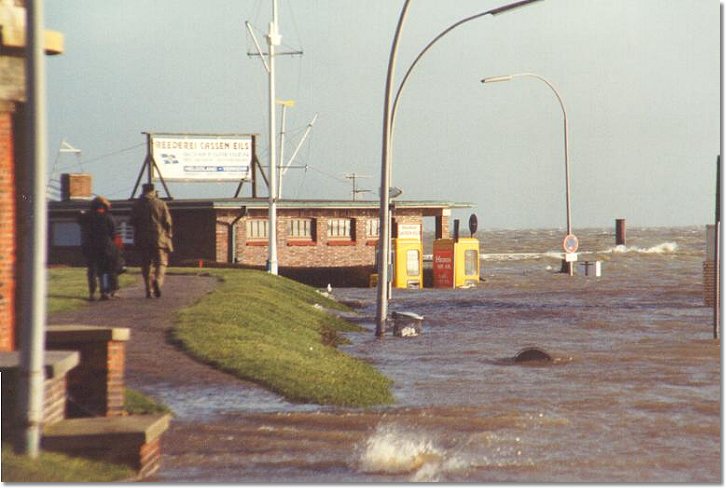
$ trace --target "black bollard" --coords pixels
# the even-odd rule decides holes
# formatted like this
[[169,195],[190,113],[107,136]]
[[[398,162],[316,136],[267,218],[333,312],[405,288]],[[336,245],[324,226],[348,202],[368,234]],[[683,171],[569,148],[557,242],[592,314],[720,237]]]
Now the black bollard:
[[616,246],[621,245],[626,245],[626,219],[616,219]]

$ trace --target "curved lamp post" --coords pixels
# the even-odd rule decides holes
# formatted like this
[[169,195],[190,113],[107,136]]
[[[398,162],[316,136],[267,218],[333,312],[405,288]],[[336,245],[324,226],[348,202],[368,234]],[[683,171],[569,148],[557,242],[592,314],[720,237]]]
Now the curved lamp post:
[[[509,75],[484,78],[480,81],[484,84],[509,81],[515,78],[526,77],[535,78],[545,83],[552,91],[555,95],[560,105],[563,114],[564,134],[564,152],[566,196],[566,226],[568,235],[572,235],[571,214],[570,190],[569,155],[569,148],[568,139],[569,135],[567,114],[563,100],[560,94],[553,84],[548,80],[540,75],[533,73],[518,73]],[[572,263],[568,261],[567,266],[569,274],[573,275]]]
[[394,37],[390,54],[386,82],[384,110],[380,199],[379,246],[377,299],[376,320],[376,336],[383,336],[387,314],[389,266],[391,252],[390,237],[390,200],[389,193],[391,181],[391,143],[396,111],[402,90],[414,68],[425,53],[440,39],[460,25],[487,15],[497,15],[541,0],[522,0],[483,12],[463,19],[451,25],[430,41],[414,60],[406,72],[399,86],[392,104],[391,101],[393,90],[393,75],[395,68],[399,39],[411,0],[406,0],[402,8]]

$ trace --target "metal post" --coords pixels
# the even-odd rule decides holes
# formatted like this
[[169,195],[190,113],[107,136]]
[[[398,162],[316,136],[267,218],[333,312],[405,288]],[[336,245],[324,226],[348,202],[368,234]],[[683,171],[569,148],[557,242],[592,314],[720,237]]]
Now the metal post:
[[381,182],[380,197],[380,209],[378,277],[376,321],[376,335],[381,336],[385,327],[385,322],[387,315],[388,300],[390,293],[386,284],[389,276],[388,269],[391,255],[390,230],[389,188],[391,181],[391,148],[395,117],[396,111],[402,90],[414,68],[424,54],[439,40],[457,27],[472,20],[488,15],[496,15],[525,6],[541,0],[522,0],[471,16],[450,26],[434,38],[417,56],[406,72],[399,86],[392,107],[391,100],[393,87],[392,80],[399,39],[402,28],[409,5],[410,0],[406,0],[401,11],[389,58],[384,107],[384,117]]
[[[559,92],[551,82],[542,76],[535,73],[518,73],[510,75],[491,77],[481,79],[482,83],[486,83],[506,81],[519,77],[528,77],[535,78],[543,82],[549,87],[556,97],[558,101],[563,115],[564,137],[564,151],[565,173],[566,220],[567,236],[572,234],[571,214],[570,181],[569,158],[569,139],[568,118],[564,102]],[[566,267],[570,276],[573,276],[573,262],[563,262],[563,267]]]
[[391,106],[393,90],[393,76],[395,68],[399,39],[408,9],[410,0],[406,0],[402,8],[390,52],[387,73],[384,106],[382,156],[380,199],[379,243],[380,253],[378,267],[377,301],[376,320],[376,336],[381,337],[385,331],[385,324],[388,312],[388,292],[389,266],[391,250],[390,235],[390,201],[389,194],[391,178],[390,166]]
[[714,234],[714,286],[713,309],[713,327],[714,339],[720,339],[720,221],[721,207],[720,203],[721,199],[721,171],[720,154],[717,158],[716,185],[715,225]]
[[277,0],[273,0],[273,9],[272,20],[269,25],[269,32],[267,37],[268,45],[268,61],[269,71],[268,75],[269,97],[269,177],[268,186],[269,190],[268,229],[268,273],[278,275],[277,240],[277,226],[276,167],[277,163],[276,159],[275,130],[276,125],[275,112],[275,47],[280,45],[281,37],[278,31]]
[[626,219],[616,219],[616,237],[615,242],[616,246],[622,245],[626,245]]
[[279,148],[278,179],[278,185],[277,194],[278,198],[282,198],[282,185],[284,161],[284,146],[286,131],[286,111],[291,101],[279,102],[282,107],[281,122],[279,144]]
[[41,438],[44,373],[43,369],[46,309],[46,297],[47,213],[45,195],[46,167],[46,124],[43,9],[42,0],[31,0],[26,2],[27,28],[26,84],[27,88],[27,118],[28,152],[31,157],[26,166],[27,171],[24,186],[28,194],[31,213],[29,221],[23,224],[26,252],[21,253],[20,278],[22,285],[20,289],[21,318],[20,331],[20,370],[18,398],[18,413],[22,434],[17,437],[16,450],[34,458],[38,457]]

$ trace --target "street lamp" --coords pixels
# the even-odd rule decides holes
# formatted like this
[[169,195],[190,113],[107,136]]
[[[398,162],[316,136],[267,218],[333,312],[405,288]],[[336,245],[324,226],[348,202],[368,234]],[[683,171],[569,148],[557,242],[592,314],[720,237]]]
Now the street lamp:
[[402,8],[392,44],[387,72],[384,107],[380,200],[380,217],[379,230],[380,256],[377,270],[378,276],[376,320],[376,336],[382,336],[384,332],[388,302],[388,281],[391,250],[390,235],[390,206],[389,189],[391,181],[391,143],[396,111],[402,90],[412,71],[423,55],[437,42],[451,31],[463,24],[487,15],[497,15],[541,0],[522,0],[486,11],[463,19],[451,25],[430,41],[414,60],[406,72],[399,86],[392,104],[393,88],[393,79],[400,36],[411,0],[406,0]]
[[[515,78],[528,77],[537,79],[545,83],[552,91],[555,95],[560,105],[563,114],[564,136],[564,150],[565,172],[566,198],[566,218],[567,236],[572,235],[570,192],[569,154],[568,133],[569,135],[567,114],[563,100],[560,94],[553,84],[548,80],[540,75],[533,73],[517,73],[509,75],[490,77],[480,80],[483,84],[509,81]],[[567,262],[567,267],[571,277],[573,274],[572,262]]]

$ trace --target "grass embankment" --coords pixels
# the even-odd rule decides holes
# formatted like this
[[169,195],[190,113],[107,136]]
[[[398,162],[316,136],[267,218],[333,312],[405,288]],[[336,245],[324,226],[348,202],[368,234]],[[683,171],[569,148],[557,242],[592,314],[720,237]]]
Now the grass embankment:
[[218,288],[195,305],[178,313],[173,335],[189,353],[208,364],[264,386],[292,401],[345,406],[367,407],[392,403],[391,381],[367,363],[344,354],[334,347],[344,341],[339,332],[363,329],[315,307],[315,303],[327,308],[343,309],[342,305],[319,294],[314,289],[291,280],[259,271],[241,270],[214,270],[210,273],[222,280]]

